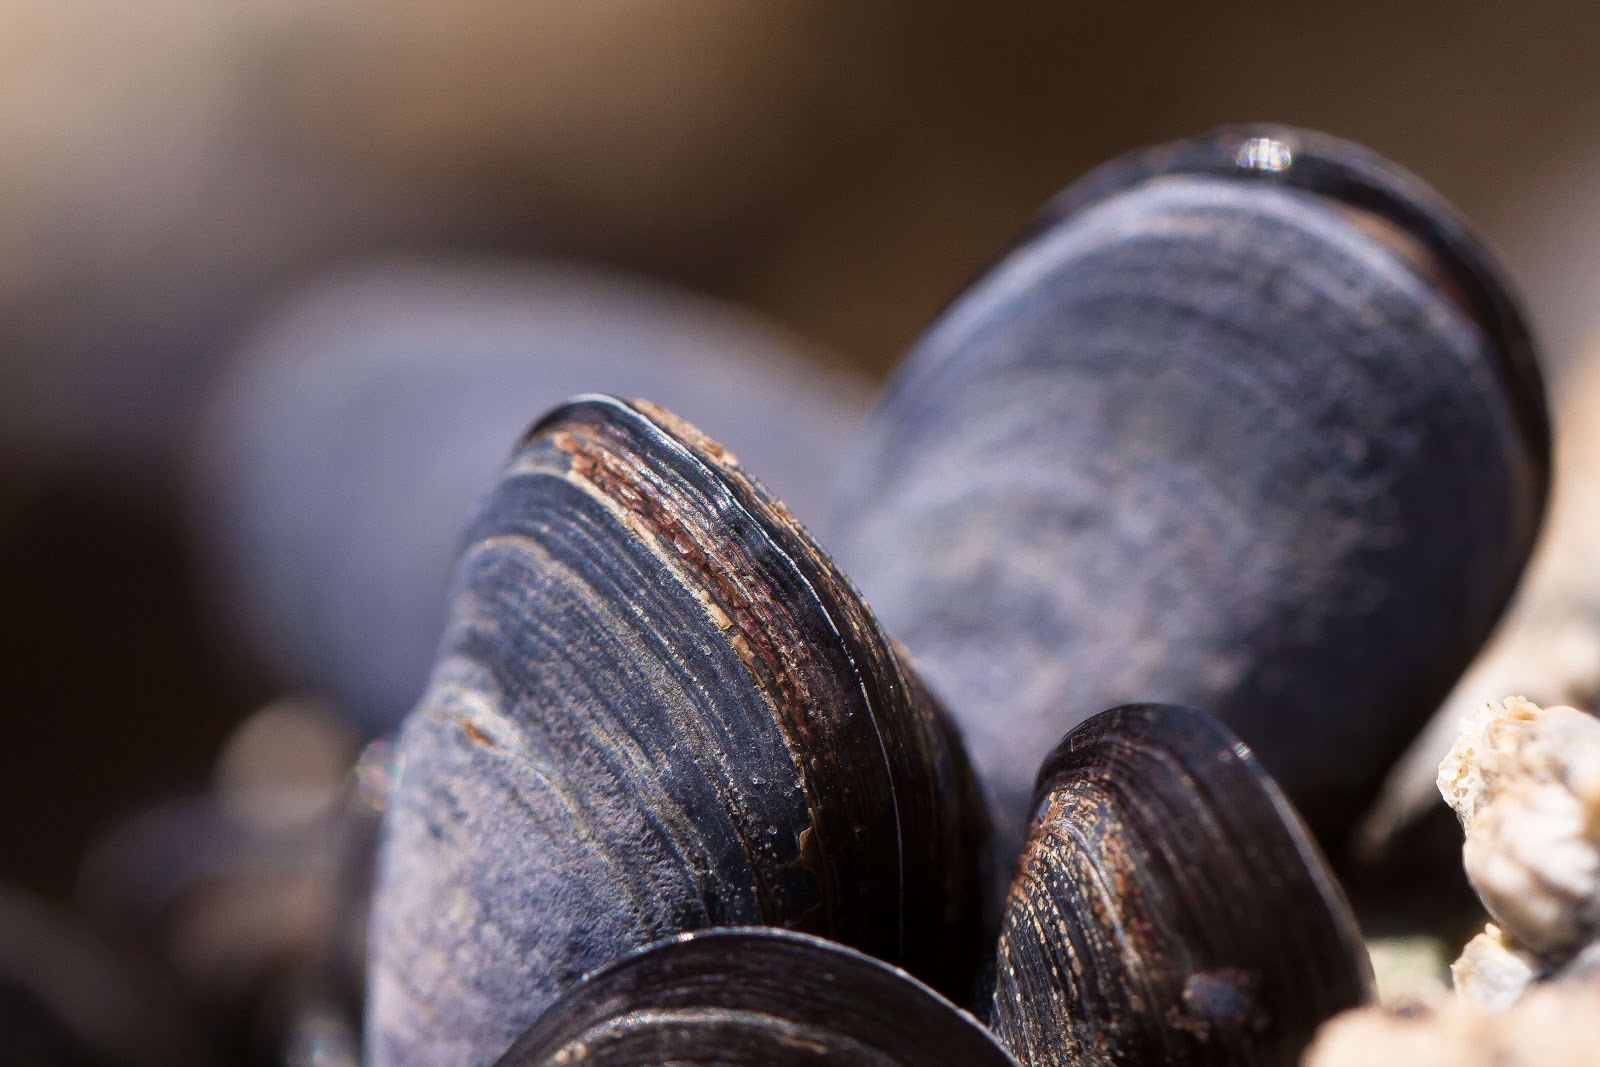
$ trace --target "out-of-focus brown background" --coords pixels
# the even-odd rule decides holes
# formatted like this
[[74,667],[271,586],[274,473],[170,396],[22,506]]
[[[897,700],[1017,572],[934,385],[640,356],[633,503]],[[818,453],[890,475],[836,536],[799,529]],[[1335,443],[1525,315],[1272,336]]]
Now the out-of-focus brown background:
[[241,337],[288,292],[334,268],[403,257],[565,257],[620,267],[754,309],[818,345],[836,365],[879,377],[967,277],[1056,189],[1094,164],[1130,148],[1230,121],[1273,120],[1313,126],[1366,143],[1413,169],[1464,209],[1502,249],[1559,371],[1600,323],[1600,10],[1588,2],[1154,3],[885,0],[239,0],[3,0],[0,4],[0,708],[0,878],[66,900],[89,838],[128,810],[204,785],[228,732],[283,686],[220,621],[197,560],[185,499],[204,400]]

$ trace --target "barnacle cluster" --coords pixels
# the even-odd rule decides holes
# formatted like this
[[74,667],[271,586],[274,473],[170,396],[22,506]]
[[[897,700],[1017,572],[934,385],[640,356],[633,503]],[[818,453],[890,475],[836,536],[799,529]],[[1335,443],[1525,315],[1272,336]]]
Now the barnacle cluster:
[[1439,791],[1457,814],[1466,835],[1463,856],[1468,878],[1496,923],[1495,934],[1487,933],[1463,973],[1484,974],[1487,959],[1497,952],[1527,954],[1534,973],[1557,967],[1600,933],[1600,719],[1570,707],[1542,708],[1516,696],[1500,704],[1486,705],[1462,723],[1459,739],[1439,768]]
[[1600,1007],[1600,781],[1600,719],[1569,706],[1541,707],[1520,696],[1484,705],[1461,720],[1455,744],[1438,769],[1438,791],[1456,813],[1466,836],[1462,855],[1467,876],[1494,921],[1469,941],[1451,968],[1456,996],[1394,1003],[1349,1013],[1327,1024],[1307,1057],[1307,1067],[1337,1067],[1394,1058],[1413,1064],[1455,1067],[1588,1064],[1594,1061],[1594,1022]]

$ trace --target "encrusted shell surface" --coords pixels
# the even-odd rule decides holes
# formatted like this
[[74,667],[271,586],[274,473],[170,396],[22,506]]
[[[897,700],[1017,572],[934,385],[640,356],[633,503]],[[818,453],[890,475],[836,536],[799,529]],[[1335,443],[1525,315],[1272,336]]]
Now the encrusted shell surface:
[[559,1001],[503,1057],[499,1067],[551,1067],[578,1063],[595,1067],[642,1067],[664,1063],[735,1065],[857,1065],[867,1067],[1017,1067],[978,1022],[902,971],[828,941],[781,930],[706,931],[659,944],[622,960],[588,978]]
[[1040,771],[1032,827],[1004,914],[991,1010],[993,1027],[1019,1062],[1034,1067],[1092,1064],[1294,1065],[1322,1021],[1371,997],[1372,969],[1349,907],[1292,808],[1244,745],[1211,717],[1189,708],[1133,704],[1092,717],[1065,738]]
[[1573,952],[1600,935],[1600,719],[1570,707],[1543,708],[1517,697],[1483,707],[1462,721],[1457,743],[1439,766],[1438,789],[1460,818],[1465,834],[1464,863],[1469,880],[1500,927],[1524,949],[1554,957]]
[[400,779],[390,798],[372,925],[367,1055],[373,1064],[488,1063],[578,978],[628,951],[677,933],[711,926],[778,925],[821,934],[905,967],[939,987],[964,994],[981,951],[983,815],[959,740],[842,575],[796,523],[723,450],[683,422],[645,403],[590,396],[557,409],[534,426],[471,527],[457,575],[449,626],[429,690],[402,730]]

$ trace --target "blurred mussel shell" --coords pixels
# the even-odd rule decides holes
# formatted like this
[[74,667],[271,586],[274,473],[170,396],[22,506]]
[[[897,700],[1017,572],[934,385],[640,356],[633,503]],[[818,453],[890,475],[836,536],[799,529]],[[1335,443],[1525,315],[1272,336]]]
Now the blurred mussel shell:
[[[218,757],[213,788],[152,805],[112,824],[94,841],[84,858],[76,892],[78,906],[92,921],[161,962],[174,987],[202,1014],[221,1045],[241,1063],[330,1064],[341,1033],[355,1046],[364,989],[367,912],[377,831],[389,772],[387,743],[373,741],[357,760],[350,730],[333,707],[305,696],[288,696],[266,705],[237,728]],[[300,1046],[321,1046],[316,1058],[289,1051]]]
[[442,631],[450,569],[473,504],[491,485],[513,442],[534,414],[584,391],[650,396],[710,429],[767,477],[776,492],[804,518],[821,513],[843,451],[866,408],[865,387],[822,355],[757,316],[662,285],[572,264],[471,263],[451,266],[398,261],[343,273],[304,288],[258,325],[215,390],[198,453],[192,513],[224,610],[260,660],[287,684],[324,693],[348,709],[369,733],[391,729],[419,697]]
[[857,1064],[878,1067],[1004,1067],[1015,1064],[976,1020],[903,971],[836,944],[806,935],[773,929],[707,930],[649,947],[589,976],[555,1004],[499,1061],[500,1067],[531,1067],[582,1062],[603,1067],[668,1063],[747,1065]]
[[948,308],[906,358],[851,454],[832,540],[840,561],[959,721],[992,804],[999,864],[1014,856],[1026,825],[1033,767],[1063,731],[1099,709],[1140,699],[1208,707],[1252,746],[1335,857],[1389,767],[1468,662],[1502,611],[1537,533],[1547,478],[1548,427],[1529,335],[1490,258],[1451,209],[1401,170],[1357,146],[1295,129],[1231,128],[1108,164],[1060,196],[1031,231]]
[[980,956],[986,821],[960,741],[844,578],[798,524],[725,450],[663,409],[594,396],[560,407],[536,423],[474,520],[458,567],[445,642],[427,692],[401,731],[370,934],[367,1054],[371,1063],[488,1062],[584,974],[665,936],[709,926],[776,925],[817,933],[906,968],[939,989],[965,995]]
[[1371,997],[1372,968],[1349,906],[1294,811],[1245,746],[1211,717],[1189,708],[1133,704],[1099,714],[1075,728],[1049,757],[1039,775],[1033,823],[1003,917],[991,1011],[992,1025],[1012,1054],[1031,1067],[1077,1064],[1295,1064],[1320,1022]]
[[0,886],[0,1062],[38,1067],[204,1067],[218,1062],[212,1038],[176,988],[149,959],[106,937],[85,922],[10,886]]

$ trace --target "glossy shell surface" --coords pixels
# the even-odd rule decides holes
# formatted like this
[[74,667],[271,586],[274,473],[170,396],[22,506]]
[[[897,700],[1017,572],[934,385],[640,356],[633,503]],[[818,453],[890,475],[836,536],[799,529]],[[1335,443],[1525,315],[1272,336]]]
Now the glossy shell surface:
[[1144,152],[1103,167],[1066,192],[1028,233],[947,309],[909,354],[865,428],[842,488],[835,552],[959,722],[991,801],[1001,865],[1014,856],[1026,824],[1034,768],[1065,730],[1102,708],[1140,699],[1206,706],[1246,739],[1336,855],[1388,768],[1467,663],[1499,615],[1532,544],[1544,501],[1548,444],[1541,387],[1528,335],[1489,258],[1450,209],[1404,172],[1356,146],[1301,131],[1242,129]]
[[797,524],[721,449],[683,422],[649,405],[594,396],[557,409],[534,427],[472,525],[457,575],[450,623],[429,690],[401,732],[399,781],[390,798],[371,934],[368,1054],[373,1063],[489,1063],[568,986],[628,951],[680,932],[714,926],[775,925],[815,932],[903,966],[940,987],[964,993],[979,955],[984,816],[958,739],[845,580]]
[[671,1063],[734,1065],[859,1065],[863,1067],[1016,1067],[992,1036],[975,1020],[905,973],[861,954],[820,939],[777,930],[721,931],[690,935],[646,949],[591,976],[560,1000],[500,1061],[500,1067],[548,1067],[577,1063],[602,1067]]
[[1245,746],[1212,718],[1190,708],[1138,704],[1114,709],[1084,722],[1061,743],[1040,772],[1034,820],[1004,914],[991,1023],[1018,1060],[1032,1067],[1090,1064],[1294,1065],[1320,1022],[1371,997],[1372,973],[1364,945],[1347,904],[1296,814]]

